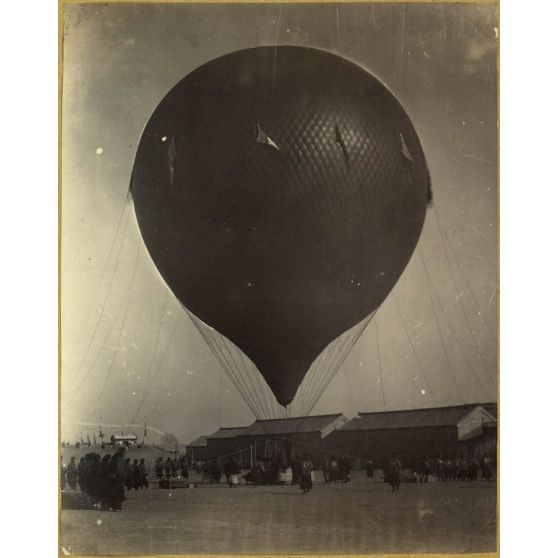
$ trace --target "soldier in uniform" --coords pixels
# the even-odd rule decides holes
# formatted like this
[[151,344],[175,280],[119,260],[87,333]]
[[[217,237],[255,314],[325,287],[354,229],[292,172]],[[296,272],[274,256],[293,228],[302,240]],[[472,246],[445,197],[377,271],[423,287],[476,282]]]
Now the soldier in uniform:
[[311,460],[309,456],[305,455],[302,460],[301,464],[300,485],[302,492],[305,495],[309,494],[309,493],[312,488],[312,475],[313,465]]
[[149,484],[147,470],[145,463],[145,459],[141,458],[139,466],[140,476],[141,480],[140,484],[142,488],[148,489],[149,488]]
[[69,487],[73,490],[77,490],[77,482],[78,478],[77,467],[75,461],[75,457],[72,457],[68,466],[66,474],[67,479]]
[[125,492],[125,483],[127,478],[126,471],[126,460],[129,464],[129,459],[126,458],[127,452],[127,447],[120,447],[112,457],[109,478],[109,482],[110,506],[114,511],[118,511],[122,509],[122,502],[126,499]]
[[388,464],[390,483],[392,487],[392,492],[399,490],[400,482],[400,474],[402,467],[401,461],[400,461],[395,453],[393,453],[390,459]]
[[62,490],[65,489],[66,485],[66,467],[64,463],[63,462],[63,458],[64,457],[60,456],[60,485]]

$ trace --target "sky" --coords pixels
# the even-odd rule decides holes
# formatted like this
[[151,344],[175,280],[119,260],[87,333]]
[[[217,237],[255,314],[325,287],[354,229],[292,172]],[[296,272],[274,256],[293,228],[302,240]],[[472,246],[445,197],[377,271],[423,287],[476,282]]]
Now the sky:
[[313,414],[342,412],[350,418],[360,411],[392,410],[497,400],[498,371],[498,193],[497,12],[494,4],[445,4],[277,5],[65,5],[62,125],[62,299],[62,432],[77,422],[130,423],[133,418],[176,435],[185,442],[223,426],[247,425],[255,418],[222,370],[213,353],[162,280],[143,245],[128,192],[135,151],[143,129],[154,109],[170,88],[198,66],[228,52],[259,45],[290,44],[323,48],[360,64],[386,84],[404,106],[418,132],[430,169],[434,196],[417,249],[402,277],[376,314],[314,409]]

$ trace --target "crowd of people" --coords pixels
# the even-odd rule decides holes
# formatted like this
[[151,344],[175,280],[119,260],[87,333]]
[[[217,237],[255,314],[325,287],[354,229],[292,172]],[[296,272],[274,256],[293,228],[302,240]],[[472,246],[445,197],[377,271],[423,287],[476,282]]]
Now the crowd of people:
[[[487,454],[458,455],[415,456],[413,462],[409,464],[408,470],[413,476],[406,480],[413,482],[423,483],[432,482],[461,481],[476,481],[480,478],[485,481],[491,480],[494,475],[494,463]],[[381,469],[384,473],[384,481],[390,483],[394,491],[398,490],[404,468],[398,456],[394,454],[389,459],[387,466],[380,466],[370,458],[366,461],[365,468],[367,477],[373,480],[377,470]]]
[[464,481],[477,481],[480,473],[482,480],[488,481],[492,479],[494,472],[492,461],[489,456],[483,453],[479,455],[460,455],[416,456],[413,467],[413,471],[416,476],[418,482],[422,483],[432,481],[437,481],[442,482],[455,480]]
[[338,457],[334,455],[324,457],[322,461],[321,466],[324,482],[326,484],[342,482],[350,482],[352,479],[352,464],[351,459],[347,456]]
[[77,490],[78,485],[81,492],[89,496],[94,503],[98,503],[103,510],[117,511],[122,509],[122,504],[125,499],[125,490],[136,490],[148,488],[148,474],[144,459],[136,459],[132,462],[127,456],[127,451],[126,447],[121,447],[112,455],[107,453],[102,459],[99,453],[91,452],[82,457],[77,465],[73,456],[66,468],[61,462],[61,485],[63,489],[67,486],[73,490]]
[[292,472],[292,484],[300,481],[299,469],[298,464],[299,460],[294,458],[289,459],[285,453],[276,457],[267,457],[257,456],[255,460],[254,464],[249,473],[244,476],[246,482],[256,485],[267,485],[277,483],[281,471],[286,471],[290,468]]
[[[242,477],[247,484],[258,485],[269,485],[288,482],[293,485],[300,485],[303,494],[308,494],[312,488],[312,473],[314,469],[311,457],[307,455],[289,458],[284,453],[273,457],[257,456],[250,470]],[[201,467],[202,479],[211,483],[220,483],[223,476],[225,476],[226,482],[231,486],[238,484],[242,468],[238,459],[234,455],[224,459],[218,458],[204,463]]]
[[[107,454],[103,457],[94,452],[87,453],[77,464],[73,456],[67,466],[61,463],[61,486],[75,490],[79,489],[106,510],[120,510],[125,499],[125,490],[149,489],[149,473],[144,459],[130,459],[127,455],[127,447],[120,447],[113,455]],[[494,475],[493,463],[489,456],[484,454],[459,455],[416,456],[405,468],[405,475],[412,475],[406,480],[419,483],[457,481],[491,480]],[[309,494],[313,484],[314,465],[310,455],[288,457],[285,452],[274,457],[257,456],[247,474],[243,476],[247,484],[266,485],[289,482],[293,485],[299,485],[303,494]],[[159,480],[175,478],[189,479],[189,469],[201,474],[202,481],[219,484],[224,475],[229,486],[238,485],[243,465],[235,455],[216,459],[203,463],[190,463],[185,455],[157,459],[152,471]],[[347,456],[337,456],[332,454],[323,458],[320,465],[324,484],[352,481],[352,460]],[[393,491],[399,491],[404,467],[396,454],[392,454],[387,463],[380,465],[370,458],[365,462],[366,476],[373,481],[377,469],[383,470],[383,480],[391,485]]]
[[184,454],[180,457],[176,457],[171,458],[170,455],[165,461],[162,456],[158,458],[155,464],[155,474],[158,479],[183,478],[187,479],[189,475],[188,471],[189,467],[188,459]]

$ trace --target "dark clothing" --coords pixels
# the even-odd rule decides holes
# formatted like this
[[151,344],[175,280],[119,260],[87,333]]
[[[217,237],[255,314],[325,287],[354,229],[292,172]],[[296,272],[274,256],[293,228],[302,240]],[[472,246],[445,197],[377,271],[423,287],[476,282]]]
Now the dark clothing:
[[165,473],[165,474],[167,478],[171,478],[172,474],[172,462],[170,458],[168,458],[164,465]]
[[322,465],[321,466],[325,485],[330,483],[330,470],[329,472],[330,467],[330,463],[328,458],[327,457],[322,461]]
[[162,478],[164,475],[164,464],[161,458],[156,463],[156,475],[158,478]]
[[389,472],[389,481],[392,487],[392,491],[398,491],[400,484],[400,472],[402,468],[401,461],[395,457],[390,459],[388,470]]
[[313,466],[311,461],[309,459],[302,461],[301,466],[300,479],[300,488],[304,494],[308,494],[313,487],[312,482],[312,474]]
[[122,509],[122,502],[126,499],[125,495],[126,467],[124,452],[119,451],[113,455],[110,464],[108,482],[109,506],[114,510],[118,510]]
[[73,490],[77,490],[77,482],[78,478],[77,467],[74,461],[71,461],[68,466],[67,470],[66,475],[69,487]]
[[146,467],[143,459],[142,459],[139,465],[139,469],[140,483],[143,488],[149,488],[148,476]]
[[482,461],[482,476],[483,480],[490,480],[492,477],[492,469],[491,464],[489,458],[485,457]]
[[65,468],[63,464],[61,464],[60,469],[60,483],[62,491],[64,488],[65,490],[66,484],[66,472]]

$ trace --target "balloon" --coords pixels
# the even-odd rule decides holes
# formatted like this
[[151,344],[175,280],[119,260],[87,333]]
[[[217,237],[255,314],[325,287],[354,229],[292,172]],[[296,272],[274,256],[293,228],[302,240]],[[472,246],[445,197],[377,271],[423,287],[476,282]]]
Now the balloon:
[[237,345],[256,365],[281,405],[289,404],[310,365],[328,343],[379,307],[407,265],[419,238],[430,193],[429,175],[420,142],[404,109],[386,87],[364,69],[332,53],[303,47],[277,46],[236,51],[204,64],[180,81],[157,106],[142,135],[133,168],[131,188],[140,230],[151,257],[171,290],[189,311]]

